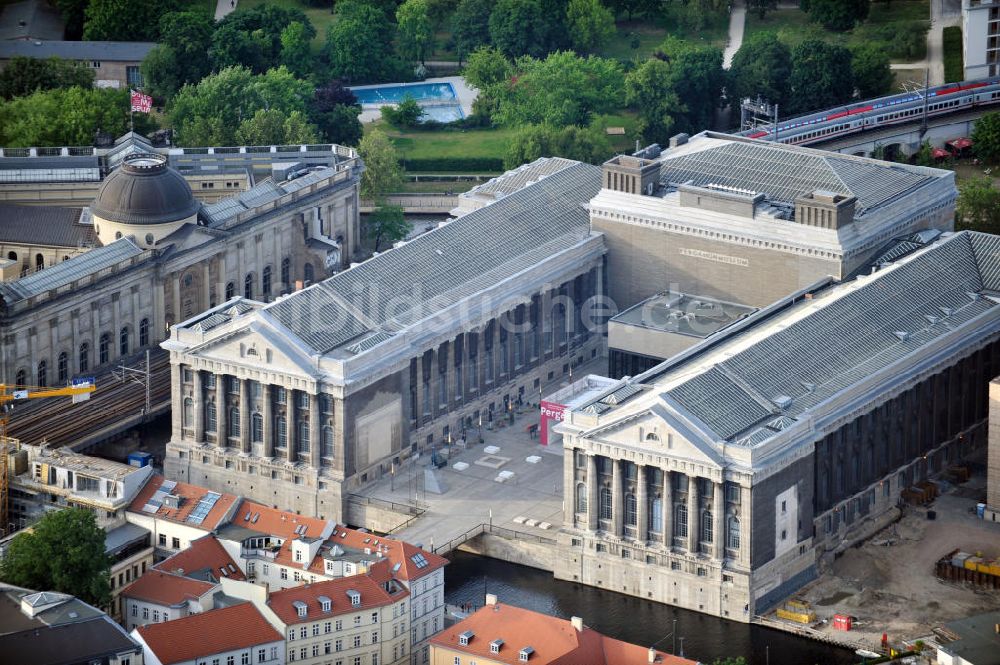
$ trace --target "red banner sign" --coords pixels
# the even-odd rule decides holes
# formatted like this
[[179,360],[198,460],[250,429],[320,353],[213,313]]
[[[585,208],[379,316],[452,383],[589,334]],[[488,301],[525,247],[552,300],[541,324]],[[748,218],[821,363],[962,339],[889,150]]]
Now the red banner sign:
[[132,112],[150,113],[152,106],[152,97],[133,90],[131,93],[131,108]]

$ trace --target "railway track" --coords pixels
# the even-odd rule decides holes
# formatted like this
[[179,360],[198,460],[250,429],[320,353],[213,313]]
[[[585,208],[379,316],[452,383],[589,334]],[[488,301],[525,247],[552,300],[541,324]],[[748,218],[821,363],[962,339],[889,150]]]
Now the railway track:
[[[130,380],[123,381],[113,374],[115,367],[95,375],[96,388],[89,401],[73,404],[68,400],[41,400],[17,406],[11,414],[8,434],[24,443],[37,445],[43,443],[55,446],[71,446],[78,449],[88,447],[170,409],[170,370],[168,353],[160,349],[151,351],[150,366],[152,381],[150,391],[150,413],[145,413],[146,395],[144,385]],[[132,367],[142,367],[145,359],[139,356],[126,363]]]

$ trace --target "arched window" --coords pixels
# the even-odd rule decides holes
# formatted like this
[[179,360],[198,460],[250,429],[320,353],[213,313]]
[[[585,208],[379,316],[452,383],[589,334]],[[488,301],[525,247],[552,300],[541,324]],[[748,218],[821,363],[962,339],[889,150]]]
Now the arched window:
[[144,318],[140,321],[139,328],[139,347],[145,347],[149,345],[149,318]]
[[192,398],[188,397],[183,400],[182,427],[187,428],[192,428],[194,421],[194,403]]
[[235,295],[235,284],[232,282],[227,282],[225,289],[225,299],[227,300],[232,299]]
[[253,413],[251,418],[252,430],[252,442],[259,442],[263,441],[263,416],[258,412]]
[[37,368],[37,381],[36,385],[44,387],[47,386],[47,363],[44,359],[38,363]]
[[57,373],[59,384],[65,383],[68,379],[69,370],[68,369],[68,355],[66,352],[62,352],[58,355],[57,364]]
[[210,401],[206,405],[206,431],[211,432],[215,432],[217,427],[217,412],[215,403]]
[[612,517],[612,497],[611,490],[606,487],[602,487],[600,491],[600,498],[599,515],[600,519],[610,520]]
[[309,452],[310,448],[310,443],[309,439],[310,435],[310,430],[309,423],[301,419],[298,425],[298,441],[297,443],[299,452]]
[[305,263],[303,268],[304,272],[304,280],[306,284],[311,284],[314,280],[314,269],[311,263]]
[[240,411],[238,407],[232,407],[229,411],[229,436],[238,437],[241,435],[240,426]]
[[334,445],[334,428],[328,425],[322,429],[322,451],[323,457],[333,458],[335,450]]
[[286,448],[287,444],[287,422],[285,416],[278,416],[276,420],[277,440],[277,448]]
[[41,270],[45,268],[44,258],[42,254],[38,253],[35,258],[36,270]]
[[18,256],[16,252],[12,251],[11,250],[8,254],[8,259],[15,261],[17,260]]
[[252,273],[248,273],[245,277],[244,284],[244,297],[248,299],[253,298],[253,285],[254,279]]
[[704,542],[709,543],[713,542],[713,515],[711,511],[705,511],[702,513],[701,532],[701,541]]
[[271,292],[272,270],[271,266],[269,265],[264,267],[262,274],[262,292],[264,296],[269,296]]
[[106,332],[100,336],[99,345],[99,363],[103,365],[110,361],[110,334]]
[[586,484],[581,482],[576,484],[576,513],[587,513],[587,488]]
[[16,371],[15,386],[22,387],[26,385],[26,372],[23,368]]
[[659,438],[656,432],[649,432],[645,437],[646,441],[659,441]]
[[740,545],[740,523],[738,518],[734,517],[730,517],[728,522],[727,537],[727,547],[731,549],[739,549]]
[[282,284],[287,288],[290,284],[291,279],[290,276],[290,258],[283,258],[281,264],[281,275],[280,275]]
[[650,531],[657,533],[662,533],[663,525],[663,514],[662,510],[663,504],[662,499],[654,496],[650,499],[649,526]]
[[79,348],[78,360],[79,372],[87,372],[89,368],[89,347],[88,343],[82,343]]
[[120,356],[127,356],[130,350],[129,337],[129,331],[127,326],[121,328],[120,333],[120,337],[119,341],[120,347]]
[[687,507],[683,504],[677,506],[675,510],[674,529],[674,536],[683,538],[688,536],[688,516]]
[[625,524],[629,526],[637,526],[637,507],[636,496],[630,493],[625,496]]

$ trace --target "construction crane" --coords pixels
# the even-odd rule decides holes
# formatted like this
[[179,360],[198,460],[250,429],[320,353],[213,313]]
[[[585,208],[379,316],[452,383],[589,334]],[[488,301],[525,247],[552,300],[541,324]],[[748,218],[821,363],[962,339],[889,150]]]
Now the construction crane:
[[43,387],[15,386],[0,383],[0,535],[6,535],[8,527],[9,487],[10,476],[9,467],[10,447],[13,440],[7,437],[7,423],[15,402],[21,401],[54,397],[71,397],[73,403],[89,400],[91,394],[95,389],[94,378],[73,379],[72,385],[51,388]]

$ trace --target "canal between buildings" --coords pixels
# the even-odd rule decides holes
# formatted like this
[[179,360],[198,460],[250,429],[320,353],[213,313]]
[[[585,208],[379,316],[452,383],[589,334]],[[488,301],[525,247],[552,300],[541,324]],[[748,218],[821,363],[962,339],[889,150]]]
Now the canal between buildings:
[[555,580],[548,572],[462,552],[454,552],[446,569],[445,603],[456,605],[467,603],[482,606],[485,592],[497,594],[498,601],[567,619],[574,615],[582,617],[586,625],[609,636],[644,646],[656,645],[658,649],[670,652],[674,646],[673,622],[676,618],[677,651],[683,650],[686,657],[710,664],[717,658],[744,656],[751,665],[847,665],[860,660],[853,652],[765,627],[734,622],[576,583]]

